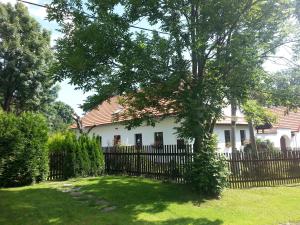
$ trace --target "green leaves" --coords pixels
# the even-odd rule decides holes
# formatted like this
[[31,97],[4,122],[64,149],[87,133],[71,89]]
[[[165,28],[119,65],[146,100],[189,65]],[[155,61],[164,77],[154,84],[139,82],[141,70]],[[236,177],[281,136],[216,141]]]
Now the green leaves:
[[226,160],[223,156],[217,154],[215,150],[216,148],[216,138],[213,137],[204,147],[202,147],[200,151],[196,153],[193,164],[190,170],[186,175],[187,182],[192,185],[194,189],[208,197],[213,197],[215,198],[220,196],[222,190],[228,185],[227,181],[227,177],[229,173]]
[[66,179],[72,177],[77,177],[96,176],[101,175],[104,171],[104,157],[102,152],[100,148],[100,142],[98,138],[94,137],[89,137],[86,135],[82,135],[77,138],[74,133],[69,132],[64,134],[58,133],[52,135],[49,139],[47,144],[50,152],[64,152],[66,159],[64,165],[64,176]]
[[46,146],[48,132],[47,125],[42,115],[30,113],[24,113],[19,116],[16,116],[12,114],[1,113],[0,116],[0,186],[10,186],[27,185],[36,182],[42,181],[46,179],[48,175],[48,152]]
[[54,84],[48,70],[52,63],[52,52],[50,48],[50,36],[49,32],[42,30],[38,23],[29,15],[26,7],[22,4],[16,4],[14,7],[9,4],[0,3],[0,38],[1,42],[0,47],[0,100],[1,108],[5,111],[12,111],[18,113],[28,110],[35,111],[42,108],[47,103],[52,100],[52,85]]
[[267,124],[265,123],[271,124],[276,122],[276,115],[275,115],[269,111],[268,110],[268,109],[264,107],[255,100],[249,100],[244,104],[243,105],[243,112],[245,115],[248,122],[252,121],[252,122],[255,126],[262,125]]
[[50,131],[52,132],[56,132],[63,131],[67,130],[68,128],[74,121],[72,116],[74,112],[72,108],[68,105],[60,101],[55,101],[57,102],[49,103],[42,111],[44,114],[46,116]]

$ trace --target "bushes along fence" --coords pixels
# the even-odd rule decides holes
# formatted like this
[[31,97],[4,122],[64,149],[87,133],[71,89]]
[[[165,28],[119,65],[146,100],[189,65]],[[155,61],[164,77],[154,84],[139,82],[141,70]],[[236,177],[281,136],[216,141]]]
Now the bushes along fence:
[[86,135],[82,135],[78,138],[72,133],[68,133],[64,135],[58,133],[51,137],[48,142],[48,146],[50,153],[50,168],[49,180],[62,179],[67,179],[72,177],[76,177],[97,176],[104,172],[104,158],[103,153],[100,148],[100,140],[96,137],[89,137]]

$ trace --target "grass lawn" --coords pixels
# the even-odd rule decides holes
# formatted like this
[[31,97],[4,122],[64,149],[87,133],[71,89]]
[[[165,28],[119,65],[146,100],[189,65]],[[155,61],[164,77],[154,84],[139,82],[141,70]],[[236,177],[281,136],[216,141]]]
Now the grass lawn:
[[[256,188],[244,190],[225,189],[221,200],[205,200],[195,194],[182,185],[168,184],[141,178],[105,176],[98,178],[73,179],[66,182],[48,182],[26,187],[0,189],[0,224],[8,225],[47,224],[77,225],[81,224],[92,225],[138,225],[142,224],[151,225],[157,224],[162,225],[219,225],[223,224],[248,225],[258,225],[277,224],[290,221],[300,221],[300,186],[264,188]],[[69,194],[58,189],[66,183],[81,187],[80,191],[82,194],[81,199],[76,199]],[[102,198],[118,208],[109,212],[103,212],[93,200]]]

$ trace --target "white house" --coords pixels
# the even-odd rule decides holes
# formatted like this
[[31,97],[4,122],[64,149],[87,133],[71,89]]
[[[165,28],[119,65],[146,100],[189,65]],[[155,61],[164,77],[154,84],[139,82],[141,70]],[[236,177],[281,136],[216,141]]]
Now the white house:
[[[173,115],[162,120],[153,127],[151,126],[142,126],[129,130],[126,129],[122,122],[113,122],[115,117],[123,110],[122,106],[118,104],[118,97],[114,97],[109,100],[104,102],[96,108],[84,115],[82,119],[83,127],[87,129],[94,127],[90,133],[91,135],[95,134],[101,137],[101,142],[103,147],[112,146],[116,144],[127,145],[148,145],[159,144],[170,145],[186,143],[185,141],[177,137],[175,127],[178,126],[175,122]],[[218,149],[223,152],[231,152],[230,143],[230,125],[231,121],[230,116],[230,107],[223,109],[224,118],[219,121],[218,120],[213,132],[217,135],[218,141]],[[243,114],[238,110],[236,120],[236,145],[238,149],[242,149],[245,140],[249,139],[249,131],[247,123],[244,118]]]
[[[179,126],[175,122],[174,116],[170,115],[156,124],[154,127],[145,125],[129,130],[126,129],[122,122],[114,122],[117,115],[122,112],[123,108],[118,102],[118,97],[114,97],[109,100],[111,101],[106,101],[82,117],[82,121],[84,129],[88,129],[93,127],[90,133],[91,135],[95,134],[101,137],[101,142],[103,147],[110,146],[117,144],[133,146],[131,145],[145,145],[162,144],[166,145],[183,144],[193,144],[177,137],[175,127]],[[277,123],[270,125],[271,124],[257,127],[256,137],[263,140],[269,140],[274,143],[274,146],[284,151],[290,149],[295,149],[300,150],[300,111],[286,113],[285,108],[272,108],[270,109],[277,117]],[[220,152],[231,152],[230,142],[231,136],[231,116],[230,106],[223,109],[223,114],[224,116],[222,120],[217,121],[214,131],[218,139],[218,148]],[[240,110],[238,110],[236,120],[236,143],[237,149],[243,149],[245,143],[249,138],[249,128],[244,116]]]
[[281,107],[282,108],[271,108],[270,111],[275,114],[277,118],[277,122],[271,125],[260,126],[258,127],[256,137],[264,140],[269,140],[274,143],[274,146],[282,150],[295,149],[300,150],[300,111],[293,111],[287,112],[285,108]]

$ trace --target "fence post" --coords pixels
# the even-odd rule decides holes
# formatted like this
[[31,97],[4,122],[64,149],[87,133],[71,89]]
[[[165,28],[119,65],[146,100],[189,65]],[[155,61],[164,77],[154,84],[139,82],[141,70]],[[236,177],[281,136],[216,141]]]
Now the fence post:
[[141,157],[140,146],[136,146],[137,152],[137,163],[138,169],[137,167],[138,171],[138,174],[140,177],[141,173]]

